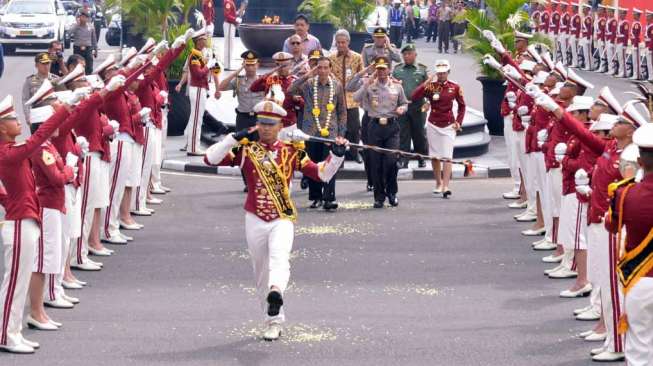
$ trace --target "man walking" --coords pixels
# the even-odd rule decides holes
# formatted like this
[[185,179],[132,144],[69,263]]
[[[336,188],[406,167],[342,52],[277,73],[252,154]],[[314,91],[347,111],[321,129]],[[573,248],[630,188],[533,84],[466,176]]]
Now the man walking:
[[74,25],[70,31],[73,42],[73,52],[85,58],[85,74],[91,74],[93,69],[93,58],[97,58],[97,41],[94,29],[91,28],[88,23],[90,16],[88,12],[83,11],[79,14],[78,23]]
[[449,45],[451,22],[453,15],[453,10],[449,5],[448,0],[444,0],[439,10],[438,15],[438,50],[441,54],[444,47],[444,53],[448,53]]

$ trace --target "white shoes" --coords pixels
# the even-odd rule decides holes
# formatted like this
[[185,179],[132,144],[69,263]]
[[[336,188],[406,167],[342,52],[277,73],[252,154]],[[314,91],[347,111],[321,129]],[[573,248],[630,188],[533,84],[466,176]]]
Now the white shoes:
[[167,193],[167,192],[160,187],[153,187],[150,191],[150,193],[154,194],[163,195]]
[[[540,236],[545,234],[546,232],[545,226],[541,228],[537,229],[528,229],[521,232],[522,235],[527,236]],[[517,221],[519,221],[521,222],[518,218]]]
[[[131,214],[137,216],[152,216],[152,212],[146,209],[140,209],[142,210],[135,211],[131,211]],[[128,225],[121,222],[121,226],[126,229],[130,229],[126,226]],[[133,229],[136,230],[138,229]]]
[[[143,228],[144,226],[144,225],[136,223],[130,224],[128,224],[120,220],[120,227],[126,230],[139,230]],[[151,214],[152,213],[148,214],[151,215]]]
[[75,282],[72,282],[62,281],[62,285],[64,289],[75,289],[73,290],[82,289],[83,287],[83,286]]
[[131,241],[135,240],[134,239],[133,237],[126,235],[122,233],[119,233],[120,237],[128,242]]
[[119,235],[113,235],[107,238],[103,238],[102,241],[107,243],[116,244],[127,244],[127,240],[123,238]]
[[520,198],[520,194],[519,191],[514,190],[510,192],[503,193],[502,197],[505,199],[518,199]]
[[73,303],[68,301],[61,297],[59,297],[52,301],[44,301],[44,304],[49,307],[61,309],[70,309],[74,308],[74,304]]
[[442,194],[443,190],[442,192],[442,187],[437,187],[431,192],[435,195],[439,195]]
[[99,250],[93,248],[90,245],[88,249],[90,254],[97,256],[111,256],[112,254],[113,253],[106,248],[103,248]]
[[549,278],[558,279],[562,279],[573,278],[577,277],[578,273],[564,267],[562,267],[556,271],[548,273]]
[[576,316],[580,314],[588,311],[593,310],[593,306],[592,305],[588,305],[588,306],[582,308],[574,309],[573,312],[574,316]]
[[164,201],[161,201],[163,200],[154,197],[146,199],[146,203],[149,204],[159,205],[160,204]]
[[91,263],[90,261],[86,262],[80,264],[75,261],[70,262],[70,267],[76,269],[84,271],[99,271],[103,268],[99,266]]
[[80,300],[77,298],[70,296],[69,296],[64,293],[64,294],[61,295],[63,299],[75,305],[80,303]]
[[614,352],[604,351],[598,354],[597,354],[592,357],[592,360],[598,362],[612,362],[623,361],[625,358],[624,353],[620,352]]
[[[547,263],[559,263],[562,261],[563,255],[561,255],[557,256],[553,254],[552,254],[542,258],[542,262]],[[543,250],[541,249],[537,249],[533,248],[536,250]]]
[[517,217],[515,217],[515,220],[519,222],[532,222],[536,221],[537,217],[536,214],[530,213],[531,212],[526,212],[526,213]]
[[58,327],[50,322],[48,322],[42,323],[38,321],[31,317],[31,315],[28,315],[26,321],[27,319],[27,324],[30,329],[33,329],[45,331],[55,331],[59,329]]
[[543,242],[533,246],[533,250],[540,251],[547,251],[556,249],[557,245],[554,243],[548,241],[544,241],[546,242]]
[[92,265],[102,268],[103,267],[103,263],[101,262],[94,261],[89,258],[87,258],[86,261]]
[[584,340],[588,342],[604,342],[607,337],[607,333],[598,333],[591,331],[593,332],[585,337],[584,336]]
[[20,354],[31,354],[35,352],[35,349],[25,343],[18,343],[20,344],[10,346],[8,345],[0,345],[0,350],[11,353]]
[[601,346],[603,347],[595,348],[590,350],[590,355],[593,356],[597,355],[604,352],[605,350],[605,346]]
[[281,325],[276,323],[273,323],[268,325],[263,334],[263,339],[267,341],[272,341],[276,340],[280,337],[281,333]]
[[600,312],[595,309],[590,307],[588,310],[580,313],[576,314],[575,319],[581,321],[592,321],[599,320],[600,318]]
[[21,333],[20,338],[21,336],[21,343],[33,348],[34,349],[38,349],[40,348],[40,344],[37,342],[31,341],[24,338]]
[[513,202],[508,205],[508,208],[513,209],[523,209],[527,208],[528,204],[527,201],[523,201],[525,202]]
[[564,298],[588,297],[592,290],[592,286],[591,283],[587,283],[586,285],[579,289],[574,291],[575,290],[565,290],[561,292],[560,293],[560,298]]

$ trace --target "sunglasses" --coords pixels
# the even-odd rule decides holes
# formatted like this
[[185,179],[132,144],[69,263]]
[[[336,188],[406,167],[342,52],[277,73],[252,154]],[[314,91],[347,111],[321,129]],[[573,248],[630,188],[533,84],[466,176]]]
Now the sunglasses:
[[291,45],[300,45],[301,43],[302,42],[298,42],[294,41],[296,42],[291,42]]

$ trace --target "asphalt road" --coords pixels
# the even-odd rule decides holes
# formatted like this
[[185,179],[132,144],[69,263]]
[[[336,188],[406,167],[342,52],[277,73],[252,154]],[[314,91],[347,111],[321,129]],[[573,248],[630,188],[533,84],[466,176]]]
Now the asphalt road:
[[541,271],[547,267],[518,231],[524,227],[511,219],[513,212],[499,196],[511,184],[504,179],[455,181],[453,200],[431,197],[432,181],[400,182],[399,208],[371,209],[372,198],[357,180],[338,182],[337,191],[342,208],[336,213],[309,211],[306,192],[294,193],[300,212],[293,252],[291,285],[286,295],[288,325],[282,340],[271,344],[258,339],[262,316],[253,289],[252,273],[245,245],[242,183],[239,178],[165,173],[164,181],[174,189],[153,217],[140,219],[146,229],[134,233],[136,240],[126,246],[115,246],[117,254],[104,260],[105,269],[97,273],[77,273],[91,284],[83,290],[69,292],[82,300],[74,310],[48,310],[51,316],[65,325],[59,332],[48,333],[25,330],[26,338],[41,342],[42,348],[33,356],[0,355],[1,365],[337,365],[589,365],[588,350],[593,346],[574,337],[591,325],[573,320],[571,310],[586,305],[586,300],[562,300],[556,295],[571,282],[545,279]]

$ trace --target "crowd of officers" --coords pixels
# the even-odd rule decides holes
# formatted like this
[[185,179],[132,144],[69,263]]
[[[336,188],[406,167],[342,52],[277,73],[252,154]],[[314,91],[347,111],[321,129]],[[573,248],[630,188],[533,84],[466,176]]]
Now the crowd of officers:
[[[564,65],[607,74],[622,78],[630,78],[634,80],[653,80],[653,11],[599,4],[597,10],[593,12],[591,4],[579,1],[571,2],[552,0],[548,6],[534,2],[531,15],[534,32],[547,36],[552,40],[554,47],[554,61],[562,61]],[[627,19],[630,11],[632,19]]]
[[[167,122],[167,82],[164,72],[181,53],[191,38],[196,42],[205,36],[205,32],[190,29],[169,46],[166,41],[156,42],[151,38],[141,49],[125,48],[120,55],[111,55],[90,73],[86,73],[85,58],[74,54],[63,64],[57,51],[37,54],[35,58],[37,73],[26,79],[22,103],[27,122],[33,134],[23,142],[16,142],[24,127],[18,118],[11,94],[0,102],[0,204],[4,207],[5,219],[2,225],[2,240],[4,244],[4,274],[0,292],[2,315],[0,334],[0,349],[11,353],[33,353],[40,345],[22,336],[23,319],[31,329],[54,331],[63,325],[50,317],[44,307],[72,309],[80,300],[67,294],[66,289],[81,289],[87,284],[75,276],[71,270],[100,271],[103,263],[89,258],[89,254],[101,257],[114,254],[103,243],[124,244],[134,239],[120,230],[142,230],[132,215],[150,216],[155,212],[146,204],[160,204],[161,200],[150,194],[164,194],[170,190],[162,185],[159,171]],[[49,74],[55,61],[62,72],[58,75]],[[23,309],[29,294],[29,312],[24,320]]]
[[591,351],[592,360],[604,362],[627,360],[628,365],[650,365],[653,358],[653,263],[651,181],[653,150],[653,126],[640,104],[652,109],[653,95],[643,88],[643,96],[621,105],[607,87],[602,87],[597,99],[583,95],[594,86],[560,61],[554,63],[553,56],[546,47],[528,44],[533,34],[515,32],[515,54],[508,52],[492,31],[481,32],[499,56],[485,55],[484,62],[502,73],[509,82],[501,108],[505,121],[505,134],[514,186],[513,191],[504,194],[504,198],[516,200],[508,207],[526,210],[514,216],[518,222],[533,222],[533,226],[521,233],[526,236],[542,236],[541,240],[533,242],[533,249],[554,251],[541,260],[555,265],[544,274],[552,279],[576,278],[572,285],[559,293],[562,298],[590,297],[589,305],[572,311],[577,320],[596,321],[595,327],[578,335],[588,342],[600,342]]

